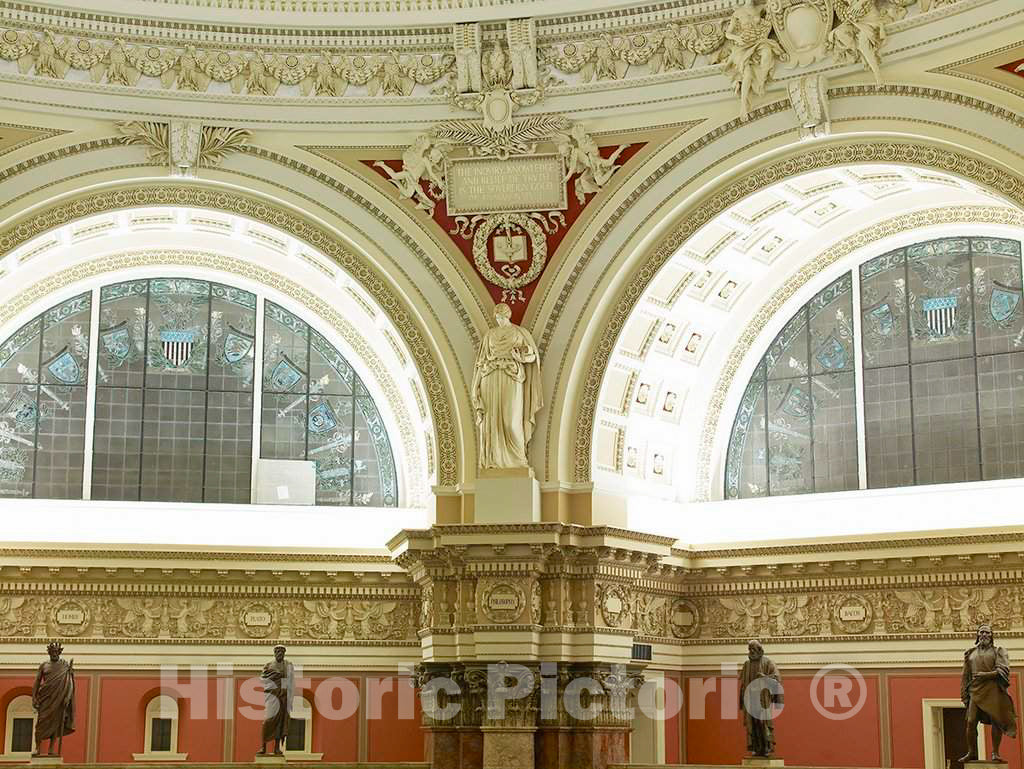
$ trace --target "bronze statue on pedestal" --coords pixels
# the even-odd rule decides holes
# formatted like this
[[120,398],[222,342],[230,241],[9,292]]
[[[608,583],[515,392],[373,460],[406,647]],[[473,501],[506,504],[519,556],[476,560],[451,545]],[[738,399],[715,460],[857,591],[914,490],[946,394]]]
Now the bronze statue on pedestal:
[[1004,762],[999,752],[1003,735],[1016,736],[1016,716],[1013,702],[1008,692],[1010,677],[1008,656],[1004,648],[994,646],[994,636],[990,625],[983,625],[978,628],[975,645],[965,651],[961,685],[961,699],[967,708],[966,721],[968,752],[960,761],[977,761],[978,723],[992,724],[992,761]]
[[284,660],[286,647],[279,645],[274,648],[274,660],[266,664],[261,674],[264,688],[265,711],[262,726],[261,748],[256,755],[267,756],[267,742],[274,741],[273,756],[283,756],[282,747],[286,741],[289,726],[291,701],[294,689],[294,675],[292,663]]
[[[38,715],[35,728],[36,750],[33,757],[62,755],[63,737],[75,731],[74,710],[75,686],[73,664],[59,658],[64,649],[59,642],[53,641],[46,647],[50,658],[39,666],[32,690],[32,704]],[[49,740],[48,753],[43,752],[42,745],[45,740]]]
[[740,708],[744,716],[744,723],[747,734],[747,748],[751,756],[760,757],[773,757],[775,746],[772,705],[782,703],[781,679],[776,666],[769,658],[765,657],[762,645],[759,640],[750,640],[748,644],[748,659],[743,665],[740,676]]

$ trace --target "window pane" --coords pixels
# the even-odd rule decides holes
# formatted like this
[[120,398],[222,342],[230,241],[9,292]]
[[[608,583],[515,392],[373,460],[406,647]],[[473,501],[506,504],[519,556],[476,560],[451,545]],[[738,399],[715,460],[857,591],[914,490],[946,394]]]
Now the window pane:
[[96,413],[94,439],[92,485],[92,498],[106,500],[139,500],[142,411],[142,391],[136,389],[99,387],[96,392]]
[[765,360],[769,379],[779,379],[807,375],[808,341],[806,323],[806,305],[790,320],[772,343],[765,355]]
[[265,458],[278,459],[306,459],[306,434],[307,416],[306,407],[307,399],[305,395],[276,394],[264,393],[263,398],[261,448],[261,456]]
[[265,302],[265,328],[263,388],[268,391],[273,392],[303,393],[308,391],[307,387],[309,367],[308,339],[309,335],[308,326],[302,321],[278,306],[270,302]]
[[763,362],[757,369],[748,384],[736,416],[730,441],[726,472],[726,498],[743,498],[763,496],[767,494],[764,392],[765,393]]
[[968,238],[948,238],[907,247],[911,332],[911,353],[913,362],[933,361],[967,357],[974,355],[971,268]]
[[317,491],[317,504],[351,505],[352,470],[353,398],[345,396],[325,396],[315,395],[310,397],[308,425],[308,459],[316,461]]
[[11,752],[29,752],[33,750],[33,732],[34,722],[32,718],[13,718],[12,723]]
[[974,273],[976,327],[978,356],[1024,349],[1024,309],[1021,305],[1021,259],[1019,243],[1002,239],[982,238],[971,238]]
[[1024,477],[1024,352],[1004,355],[980,357],[977,362],[978,370],[982,457],[984,480]]
[[252,426],[253,399],[251,393],[212,392],[208,393],[205,485],[204,502],[247,503],[251,500]]
[[356,399],[355,466],[355,476],[353,492],[353,504],[391,507],[398,504],[398,476],[387,431],[377,409],[360,381],[355,387],[365,395]]
[[84,467],[86,403],[87,389],[83,386],[42,385],[40,396],[41,400],[35,478],[35,497],[57,499],[81,499]]
[[974,358],[964,360],[948,361],[914,365],[911,372],[914,419],[915,461],[917,469],[916,483],[923,484],[980,480],[980,468],[977,399]]
[[899,249],[866,262],[860,269],[861,291],[861,316],[863,363],[865,368],[897,365],[908,363],[906,300],[906,283],[905,250]]
[[38,417],[37,387],[33,385],[8,385],[0,385],[0,467],[0,497],[31,497],[33,488],[36,433]]
[[172,719],[158,718],[151,719],[151,752],[171,751],[171,735]]
[[211,284],[211,328],[210,333],[211,353],[209,389],[214,391],[237,390],[251,392],[253,387],[254,346],[255,340],[255,296],[248,292],[218,284]]
[[285,748],[289,751],[306,751],[305,738],[305,734],[306,720],[299,718],[290,718],[286,739]]
[[768,444],[769,490],[771,495],[793,494],[813,491],[813,458],[811,454],[811,414],[814,406],[808,377],[768,382]]
[[144,404],[143,445],[142,500],[196,502],[202,502],[206,393],[183,390],[164,390],[146,389]]
[[859,487],[858,466],[855,383],[853,370],[811,377],[811,391],[813,395],[813,413],[814,491],[819,492],[855,489]]
[[334,394],[352,394],[353,388],[354,372],[346,360],[319,333],[311,332],[311,361],[310,380],[317,383],[316,391]]
[[205,389],[207,385],[208,328],[210,307],[209,298],[209,283],[202,281],[163,278],[151,280],[149,288],[149,318],[146,382],[146,388]]
[[914,484],[914,467],[909,375],[909,368],[904,366],[864,370],[864,385],[867,474],[868,488],[886,488]]
[[148,281],[142,280],[106,286],[101,289],[97,379],[99,385],[141,387],[143,382],[146,336],[146,314]]
[[811,341],[811,364],[813,375],[842,371],[852,371],[853,365],[852,286],[850,274],[846,273],[809,302]]
[[34,383],[38,381],[38,370],[39,364],[41,319],[37,317],[25,325],[5,341],[0,351],[0,382],[11,383]]

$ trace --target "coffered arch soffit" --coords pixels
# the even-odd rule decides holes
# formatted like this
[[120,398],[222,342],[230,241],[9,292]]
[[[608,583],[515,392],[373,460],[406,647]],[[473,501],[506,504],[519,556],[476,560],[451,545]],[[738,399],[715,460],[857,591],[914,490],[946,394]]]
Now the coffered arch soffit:
[[[784,101],[756,109],[750,121],[733,121],[694,141],[684,134],[649,162],[649,182],[638,189],[616,191],[630,201],[602,219],[603,237],[580,237],[581,251],[570,258],[574,280],[565,284],[557,297],[549,293],[534,325],[547,361],[546,382],[554,393],[546,422],[545,443],[534,448],[548,475],[577,483],[590,483],[596,431],[601,427],[603,404],[613,397],[600,393],[618,347],[628,338],[630,323],[660,270],[678,254],[687,268],[680,271],[680,296],[697,280],[698,267],[710,272],[714,297],[729,280],[725,263],[716,261],[730,241],[727,233],[712,238],[713,220],[736,206],[735,225],[760,211],[751,196],[821,169],[849,167],[840,174],[853,182],[857,165],[894,165],[945,190],[937,197],[907,196],[907,210],[934,208],[936,201],[1012,210],[1024,204],[1024,181],[1013,170],[1023,157],[1013,149],[1013,136],[1024,124],[1017,114],[973,98],[938,90],[903,86],[833,88],[833,133],[829,138],[799,143]],[[755,292],[768,290],[762,281],[753,289],[736,281],[739,292],[720,299],[735,316],[732,333],[701,337],[704,348],[692,363],[702,380],[714,379],[743,327],[761,305]],[[705,444],[714,437],[720,414],[722,388],[728,389],[735,371],[715,387],[714,428],[699,422],[686,440],[701,441],[703,469],[685,485],[703,484],[699,495],[707,492],[711,448]],[[845,212],[849,204],[830,200],[827,185],[815,195],[813,185],[804,192],[807,202]],[[829,244],[811,238],[805,250],[795,249],[806,261]],[[682,408],[712,417],[706,404],[691,401]],[[749,248],[771,233],[753,226]],[[879,189],[876,221],[885,217],[884,197]],[[613,456],[621,457],[624,446],[619,438]],[[652,329],[646,344],[651,347],[657,336]],[[795,272],[804,265],[801,260],[787,268]],[[885,183],[868,175],[864,184]],[[680,325],[693,324],[698,318],[684,318]],[[778,282],[787,276],[769,271]]]
[[[0,223],[0,258],[23,258],[26,245],[44,247],[62,226],[70,232],[86,229],[95,221],[99,236],[110,222],[132,222],[132,211],[156,211],[155,220],[175,218],[181,230],[219,229],[215,221],[230,222],[264,248],[253,250],[247,258],[253,266],[249,279],[266,285],[317,317],[363,361],[377,354],[355,335],[337,309],[344,291],[350,300],[386,317],[394,339],[389,354],[378,356],[379,371],[367,371],[368,381],[379,383],[388,396],[395,422],[413,414],[429,423],[433,439],[423,443],[424,430],[409,438],[421,459],[419,476],[423,485],[432,473],[440,487],[456,486],[465,467],[474,467],[472,425],[464,415],[460,361],[443,342],[446,336],[431,329],[443,321],[423,315],[428,302],[410,299],[401,284],[408,276],[391,274],[336,226],[265,195],[219,184],[138,178],[85,187],[39,205]],[[134,253],[150,253],[154,264],[244,274],[245,253],[230,256],[230,250],[213,235],[197,240],[182,232],[172,237],[157,226],[154,231],[133,233]],[[415,384],[391,382],[382,358],[405,355],[414,369]],[[64,279],[55,265],[55,274],[27,286],[20,303],[43,301],[37,292],[50,293]],[[118,269],[117,249],[109,250],[82,274],[95,275]],[[212,212],[207,225],[202,225],[202,211]],[[413,397],[403,402],[397,393],[402,389]],[[5,281],[5,290],[17,290],[15,281]],[[125,175],[123,168],[110,171],[107,176]],[[121,259],[125,268],[143,266]],[[5,327],[14,319],[3,317]],[[295,289],[289,296],[285,284]],[[30,194],[22,202],[33,202]]]

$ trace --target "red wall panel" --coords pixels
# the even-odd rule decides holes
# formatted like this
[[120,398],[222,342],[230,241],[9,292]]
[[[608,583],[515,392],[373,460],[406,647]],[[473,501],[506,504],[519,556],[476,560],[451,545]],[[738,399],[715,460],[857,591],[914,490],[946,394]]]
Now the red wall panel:
[[[686,740],[686,763],[707,764],[739,764],[745,752],[746,742],[744,726],[737,709],[731,706],[732,702],[738,703],[738,696],[726,697],[726,708],[724,714],[722,708],[722,697],[723,687],[734,693],[738,686],[736,678],[708,677],[686,677],[684,693],[686,708],[684,721]],[[714,689],[705,694],[701,684],[713,682]]]
[[[786,705],[776,719],[775,733],[778,751],[789,763],[805,766],[876,767],[881,765],[881,742],[878,679],[875,675],[863,675],[863,687],[853,679],[838,673],[835,677],[836,683],[852,686],[845,697],[839,694],[844,690],[831,688],[828,675],[818,680],[812,693],[813,675],[784,675],[783,680]],[[815,707],[815,701],[831,716],[826,716]],[[863,704],[857,709],[863,691]]]
[[670,764],[680,763],[680,744],[683,713],[683,698],[680,677],[666,674],[665,679],[665,710],[666,718],[664,723],[665,737],[665,763]]
[[419,694],[412,686],[408,678],[389,677],[385,678],[367,678],[365,706],[367,714],[368,761],[379,762],[423,761],[424,740],[421,725]]
[[[912,768],[924,766],[924,730],[922,704],[922,699],[944,699],[959,700],[960,690],[960,674],[941,674],[901,675],[895,674],[889,678],[893,766]],[[1008,769],[1021,769],[1023,747],[1020,740],[1007,739],[1003,741],[1001,753],[1008,763]],[[1018,714],[1018,731],[1020,727],[1020,710],[1018,677],[1015,673],[1012,677],[1010,692],[1014,699]],[[983,727],[988,735],[989,727]]]
[[167,694],[175,698],[179,703],[178,752],[187,753],[189,761],[221,761],[223,754],[223,722],[217,718],[216,681],[212,678],[192,678],[182,675],[181,688],[162,691],[160,677],[126,677],[109,675],[100,677],[100,718],[96,761],[101,762],[132,762],[132,753],[142,753],[145,748],[145,710],[151,699],[161,694]]

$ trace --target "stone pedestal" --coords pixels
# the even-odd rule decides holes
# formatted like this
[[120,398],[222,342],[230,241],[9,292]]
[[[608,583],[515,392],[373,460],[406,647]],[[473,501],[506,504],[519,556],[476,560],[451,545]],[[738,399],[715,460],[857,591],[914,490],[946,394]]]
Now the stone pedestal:
[[510,468],[508,469],[480,469],[476,480],[474,499],[474,523],[536,523],[541,521],[540,485],[534,477],[532,468]]
[[59,756],[38,756],[36,757],[31,757],[29,761],[30,765],[37,766],[57,766],[63,764],[63,759]]
[[483,737],[482,769],[522,769],[526,767],[534,767],[534,727],[493,727],[483,726],[481,730]]
[[963,762],[964,767],[970,767],[970,769],[1006,769],[1007,765],[1007,761],[977,760]]
[[451,769],[481,769],[483,758],[483,736],[478,728],[468,727],[449,728],[427,727],[425,733],[425,761],[433,767],[443,767]]
[[784,767],[784,759],[777,756],[745,756],[742,760],[742,766],[747,767],[757,767],[762,769],[769,768]]
[[286,762],[286,759],[284,755],[278,755],[269,754],[265,755],[258,755],[254,756],[254,764],[262,766],[285,766]]

